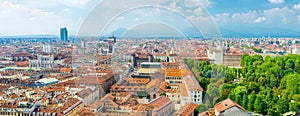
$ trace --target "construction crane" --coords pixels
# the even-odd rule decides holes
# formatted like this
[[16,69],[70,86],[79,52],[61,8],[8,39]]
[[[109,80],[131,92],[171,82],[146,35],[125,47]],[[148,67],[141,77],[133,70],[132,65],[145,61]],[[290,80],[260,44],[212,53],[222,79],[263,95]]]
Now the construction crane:
[[32,82],[32,66],[30,66],[30,82]]

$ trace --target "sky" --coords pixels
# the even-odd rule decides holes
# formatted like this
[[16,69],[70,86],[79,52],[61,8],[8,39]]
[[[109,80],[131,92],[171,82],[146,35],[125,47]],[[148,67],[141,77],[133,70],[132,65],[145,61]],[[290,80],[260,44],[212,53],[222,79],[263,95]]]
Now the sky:
[[[187,36],[200,36],[193,24],[194,20],[201,21],[208,16],[198,15],[205,11],[206,11],[216,24],[220,32],[224,36],[236,37],[267,36],[280,36],[285,37],[296,36],[300,36],[300,4],[299,0],[197,0],[203,8],[195,8],[193,11],[194,16],[182,17],[167,10],[156,8],[147,8],[139,9],[124,13],[118,16],[108,27],[104,32],[104,34],[109,34],[113,31],[123,30],[122,36],[126,31],[139,30],[135,27],[140,27],[141,30],[150,31],[164,31],[159,29],[155,30],[151,26],[151,30],[147,30],[147,26],[138,26],[147,23],[160,24],[165,25],[160,29],[168,30],[167,27],[174,29]],[[84,21],[98,5],[103,3],[103,1],[95,0],[13,0],[0,0],[0,36],[35,35],[42,35],[46,34],[53,35],[59,35],[59,28],[64,27],[68,28],[70,35],[77,35]],[[172,0],[177,2],[176,4],[168,4],[168,6],[177,6],[177,8],[185,8],[186,3],[179,2],[184,0]],[[120,7],[125,4],[113,3],[113,6]],[[108,9],[97,12],[104,13],[114,9]],[[95,17],[99,21],[97,23],[101,22],[102,17]],[[206,28],[202,27],[200,28],[203,30]],[[160,2],[164,0],[156,0]],[[191,22],[187,21],[189,18]]]

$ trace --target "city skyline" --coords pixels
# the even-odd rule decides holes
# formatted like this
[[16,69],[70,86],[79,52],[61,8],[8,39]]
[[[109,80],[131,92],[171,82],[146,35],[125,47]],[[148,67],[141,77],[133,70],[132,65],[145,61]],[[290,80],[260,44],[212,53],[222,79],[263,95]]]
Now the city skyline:
[[219,0],[51,0],[0,0],[0,116],[100,116],[104,115],[137,116],[275,116],[298,116],[300,111],[300,0],[237,0],[233,1]]
[[[240,0],[233,2],[229,2],[217,0],[198,0],[204,8],[211,16],[216,23],[221,33],[225,37],[253,37],[251,36],[260,37],[264,36],[279,37],[300,37],[300,29],[298,28],[300,24],[300,2],[295,0],[257,0],[253,1],[245,0]],[[3,0],[0,3],[0,16],[1,18],[0,25],[6,28],[0,28],[0,36],[38,35],[59,35],[59,28],[66,27],[69,29],[69,36],[76,36],[83,22],[92,9],[103,1],[92,0],[74,1],[54,1],[50,3],[44,0],[40,1],[33,1],[25,0],[25,1],[9,0],[11,1]],[[133,23],[145,22],[156,18],[158,23],[159,20],[175,19],[175,21],[171,22],[175,28],[179,28],[182,33],[189,37],[199,37],[199,33],[195,33],[195,29],[188,25],[185,25],[184,20],[177,17],[173,14],[163,10],[155,8],[151,9],[141,9],[127,13],[117,19],[116,24],[122,23],[122,26],[112,26],[104,35],[110,35],[114,31],[123,30],[119,34],[132,28],[132,24],[128,23],[130,20]],[[199,9],[194,11],[194,14],[203,12]],[[185,5],[186,3],[174,4],[178,6]],[[200,17],[194,17],[194,21],[202,18]],[[183,22],[184,25],[177,24],[176,22]],[[121,36],[119,35],[116,31],[116,36]],[[119,6],[117,2],[115,6]],[[165,15],[167,15],[167,19],[166,19]]]

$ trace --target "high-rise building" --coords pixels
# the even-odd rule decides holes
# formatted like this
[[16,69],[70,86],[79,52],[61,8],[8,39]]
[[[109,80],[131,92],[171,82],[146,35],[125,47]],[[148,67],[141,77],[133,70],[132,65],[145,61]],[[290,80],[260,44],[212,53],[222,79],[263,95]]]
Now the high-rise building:
[[68,33],[67,28],[61,28],[60,31],[60,37],[61,41],[67,42],[68,40]]
[[114,53],[114,45],[113,41],[109,41],[108,44],[108,48],[109,52],[107,52],[111,54]]
[[53,47],[52,45],[48,44],[43,44],[43,52],[48,53],[53,53],[54,52]]
[[116,43],[117,41],[116,37],[115,37],[113,33],[111,39],[113,39],[113,42]]
[[81,43],[82,47],[86,47],[86,41],[82,41]]

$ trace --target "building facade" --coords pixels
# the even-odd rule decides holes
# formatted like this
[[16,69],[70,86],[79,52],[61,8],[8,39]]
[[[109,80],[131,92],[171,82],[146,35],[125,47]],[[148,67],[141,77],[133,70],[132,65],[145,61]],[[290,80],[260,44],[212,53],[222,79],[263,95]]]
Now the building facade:
[[62,64],[58,61],[56,61],[55,62],[54,57],[53,55],[38,55],[36,60],[29,60],[29,66],[33,68],[51,68],[56,65],[58,64]]
[[67,28],[61,28],[60,31],[60,40],[66,42],[68,41],[68,33]]

